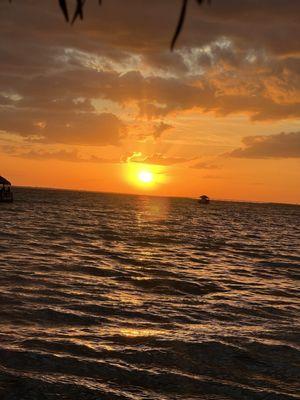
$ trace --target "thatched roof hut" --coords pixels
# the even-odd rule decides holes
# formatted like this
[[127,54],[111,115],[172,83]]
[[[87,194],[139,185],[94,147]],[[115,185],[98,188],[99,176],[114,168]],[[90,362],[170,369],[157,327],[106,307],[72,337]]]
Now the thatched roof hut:
[[0,185],[9,185],[10,187],[11,184],[8,180],[1,176],[0,177]]
[[11,184],[8,180],[1,176],[0,177],[0,185],[7,185],[11,186]]
[[11,184],[8,180],[1,176],[0,177],[0,202],[13,202],[13,194],[11,188]]

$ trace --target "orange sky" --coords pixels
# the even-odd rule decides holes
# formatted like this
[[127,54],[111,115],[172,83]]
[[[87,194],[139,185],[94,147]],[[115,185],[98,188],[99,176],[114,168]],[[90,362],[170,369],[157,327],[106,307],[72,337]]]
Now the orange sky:
[[[151,2],[111,0],[98,7],[96,1],[87,3],[85,18],[71,27],[66,24],[55,2],[1,2],[0,77],[0,173],[17,185],[24,185],[101,191],[194,197],[205,192],[213,198],[300,203],[300,90],[299,27],[300,3],[292,0],[251,2],[213,0],[211,7],[191,3],[183,32],[173,53],[168,48],[177,19],[181,1],[168,0]],[[153,175],[152,184],[143,184],[137,177],[140,170],[150,171]]]

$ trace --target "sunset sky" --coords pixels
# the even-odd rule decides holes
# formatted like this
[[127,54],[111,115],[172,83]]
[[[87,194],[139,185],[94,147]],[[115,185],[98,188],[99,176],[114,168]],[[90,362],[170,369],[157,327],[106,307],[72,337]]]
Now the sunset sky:
[[71,26],[66,23],[56,1],[0,1],[0,31],[0,173],[16,185],[50,187],[99,191],[194,197],[204,193],[213,198],[300,203],[300,0],[212,0],[212,4],[199,6],[196,1],[190,1],[185,25],[174,52],[170,52],[170,42],[177,23],[181,1],[169,0],[103,0],[101,7],[96,0],[86,1],[84,20]]

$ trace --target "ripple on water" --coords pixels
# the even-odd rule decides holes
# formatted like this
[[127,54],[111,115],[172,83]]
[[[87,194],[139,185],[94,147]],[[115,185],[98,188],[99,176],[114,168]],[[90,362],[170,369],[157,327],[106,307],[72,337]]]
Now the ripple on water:
[[0,208],[5,217],[0,234],[0,398],[5,400],[62,399],[82,399],[233,400],[291,400],[297,398],[299,355],[298,339],[299,317],[298,287],[300,206],[215,202],[203,208],[192,200],[28,189],[16,189],[16,202]]

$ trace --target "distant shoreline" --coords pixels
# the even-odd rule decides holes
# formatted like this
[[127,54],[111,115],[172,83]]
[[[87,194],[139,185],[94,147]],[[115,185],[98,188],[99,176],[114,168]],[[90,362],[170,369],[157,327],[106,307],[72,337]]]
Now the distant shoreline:
[[[163,195],[156,195],[147,193],[143,194],[137,193],[112,192],[96,191],[84,189],[76,189],[60,188],[50,187],[32,186],[14,185],[14,188],[26,189],[43,190],[63,191],[89,193],[113,195],[135,196],[142,197],[168,198],[179,199],[183,199],[196,200],[198,197],[181,196]],[[242,203],[246,203],[270,205],[281,205],[300,206],[300,203],[278,202],[248,200],[228,199],[216,198],[211,197],[211,202],[219,202]]]

